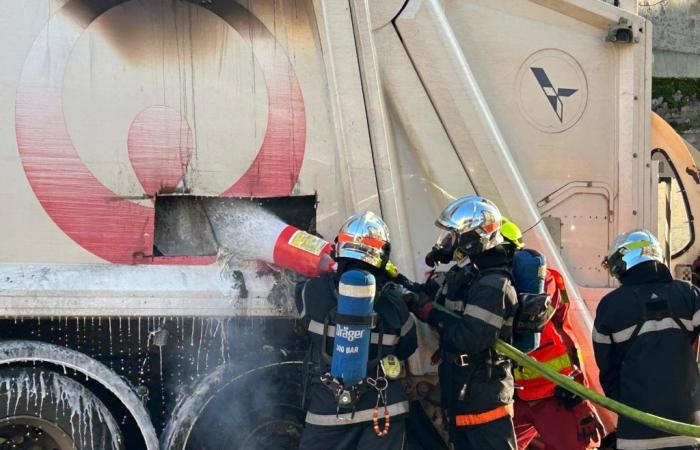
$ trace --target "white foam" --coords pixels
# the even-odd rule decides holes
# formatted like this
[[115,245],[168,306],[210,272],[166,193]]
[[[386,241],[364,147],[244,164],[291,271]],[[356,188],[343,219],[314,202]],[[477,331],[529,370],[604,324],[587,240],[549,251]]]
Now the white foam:
[[257,260],[274,263],[273,257],[275,242],[277,238],[287,225],[272,213],[262,208],[259,204],[246,200],[240,199],[234,208],[230,203],[217,202],[205,203],[205,209],[210,221],[214,235],[221,250],[234,257],[244,260]]

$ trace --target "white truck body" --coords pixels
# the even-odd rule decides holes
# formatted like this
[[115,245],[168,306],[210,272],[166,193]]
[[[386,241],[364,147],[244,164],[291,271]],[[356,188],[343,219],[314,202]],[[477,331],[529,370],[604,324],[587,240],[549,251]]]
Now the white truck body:
[[[330,240],[344,219],[356,209],[380,212],[392,232],[392,259],[406,275],[420,280],[427,269],[422,260],[438,234],[432,222],[449,200],[475,192],[492,200],[525,231],[526,244],[545,252],[551,265],[565,273],[580,330],[588,329],[594,304],[614,283],[600,264],[613,237],[621,231],[642,227],[656,231],[659,222],[658,167],[650,152],[651,25],[635,13],[635,2],[622,2],[622,8],[597,0],[255,0],[176,1],[0,0],[0,124],[0,196],[4,213],[0,226],[0,315],[32,317],[163,316],[289,316],[289,308],[269,300],[275,277],[256,274],[253,266],[242,267],[250,293],[244,299],[215,258],[198,255],[159,256],[154,253],[156,197],[167,195],[260,198],[317,195],[316,229]],[[688,218],[699,209],[700,193],[687,160],[676,168],[683,182]],[[691,238],[671,264],[688,266],[699,255],[695,226],[690,219]],[[632,33],[630,44],[606,39],[618,25]],[[417,374],[433,370],[420,357],[411,366]]]

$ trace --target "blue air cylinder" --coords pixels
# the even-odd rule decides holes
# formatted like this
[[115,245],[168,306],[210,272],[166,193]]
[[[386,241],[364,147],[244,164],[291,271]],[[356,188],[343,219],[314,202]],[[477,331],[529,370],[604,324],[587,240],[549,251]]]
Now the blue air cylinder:
[[374,276],[366,271],[352,270],[342,274],[339,284],[338,292],[335,336],[331,368],[331,375],[335,378],[341,379],[344,385],[349,387],[366,378],[371,332],[371,322],[373,310],[373,304],[376,288],[376,282]]
[[[526,293],[537,294],[544,293],[545,287],[546,269],[547,269],[545,256],[537,251],[532,249],[523,249],[515,252],[512,265],[513,283],[515,288],[518,293]],[[541,333],[537,332],[528,332],[526,333],[515,333],[513,337],[513,345],[519,350],[525,353],[529,353],[540,346],[541,338]]]
[[518,293],[530,293],[535,294],[544,293],[547,264],[545,256],[533,249],[524,249],[514,253],[512,269],[514,287]]

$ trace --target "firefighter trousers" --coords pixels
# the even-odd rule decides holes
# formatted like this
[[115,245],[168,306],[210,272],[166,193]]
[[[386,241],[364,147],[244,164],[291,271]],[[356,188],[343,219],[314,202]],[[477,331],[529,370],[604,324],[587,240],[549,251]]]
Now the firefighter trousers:
[[584,434],[580,433],[579,421],[588,414],[592,414],[593,410],[588,402],[583,402],[571,409],[566,409],[557,398],[552,397],[534,402],[528,402],[516,399],[514,405],[515,415],[514,422],[519,450],[524,450],[538,434],[548,450],[582,450],[599,448],[601,437],[598,433]]
[[299,448],[299,450],[403,450],[405,446],[406,427],[405,422],[405,415],[396,418],[392,417],[389,434],[379,438],[375,433],[372,422],[363,422],[349,425],[325,426],[306,424],[303,433]]
[[455,450],[517,450],[516,442],[512,419],[509,415],[499,419],[479,425],[458,427],[453,428],[451,435],[451,439]]

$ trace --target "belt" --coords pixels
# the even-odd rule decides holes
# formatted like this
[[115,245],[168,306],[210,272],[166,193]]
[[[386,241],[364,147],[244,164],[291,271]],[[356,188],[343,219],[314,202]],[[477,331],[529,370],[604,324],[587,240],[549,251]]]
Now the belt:
[[443,360],[452,364],[459,367],[467,367],[471,365],[471,364],[487,362],[493,362],[495,358],[491,355],[492,354],[488,351],[481,352],[475,355],[463,354],[458,354],[445,351],[441,351],[441,356]]
[[[374,409],[367,409],[358,411],[354,413],[326,414],[326,415],[313,413],[309,411],[306,416],[306,423],[314,425],[325,426],[350,425],[363,422],[371,422],[373,419]],[[387,411],[392,418],[409,412],[409,401],[402,401],[398,403],[394,403],[387,406]],[[380,411],[379,419],[385,418]]]
[[507,416],[513,416],[514,414],[513,403],[505,405],[502,405],[491,410],[475,414],[463,414],[455,416],[455,422],[456,426],[471,426],[478,425],[494,421]]

